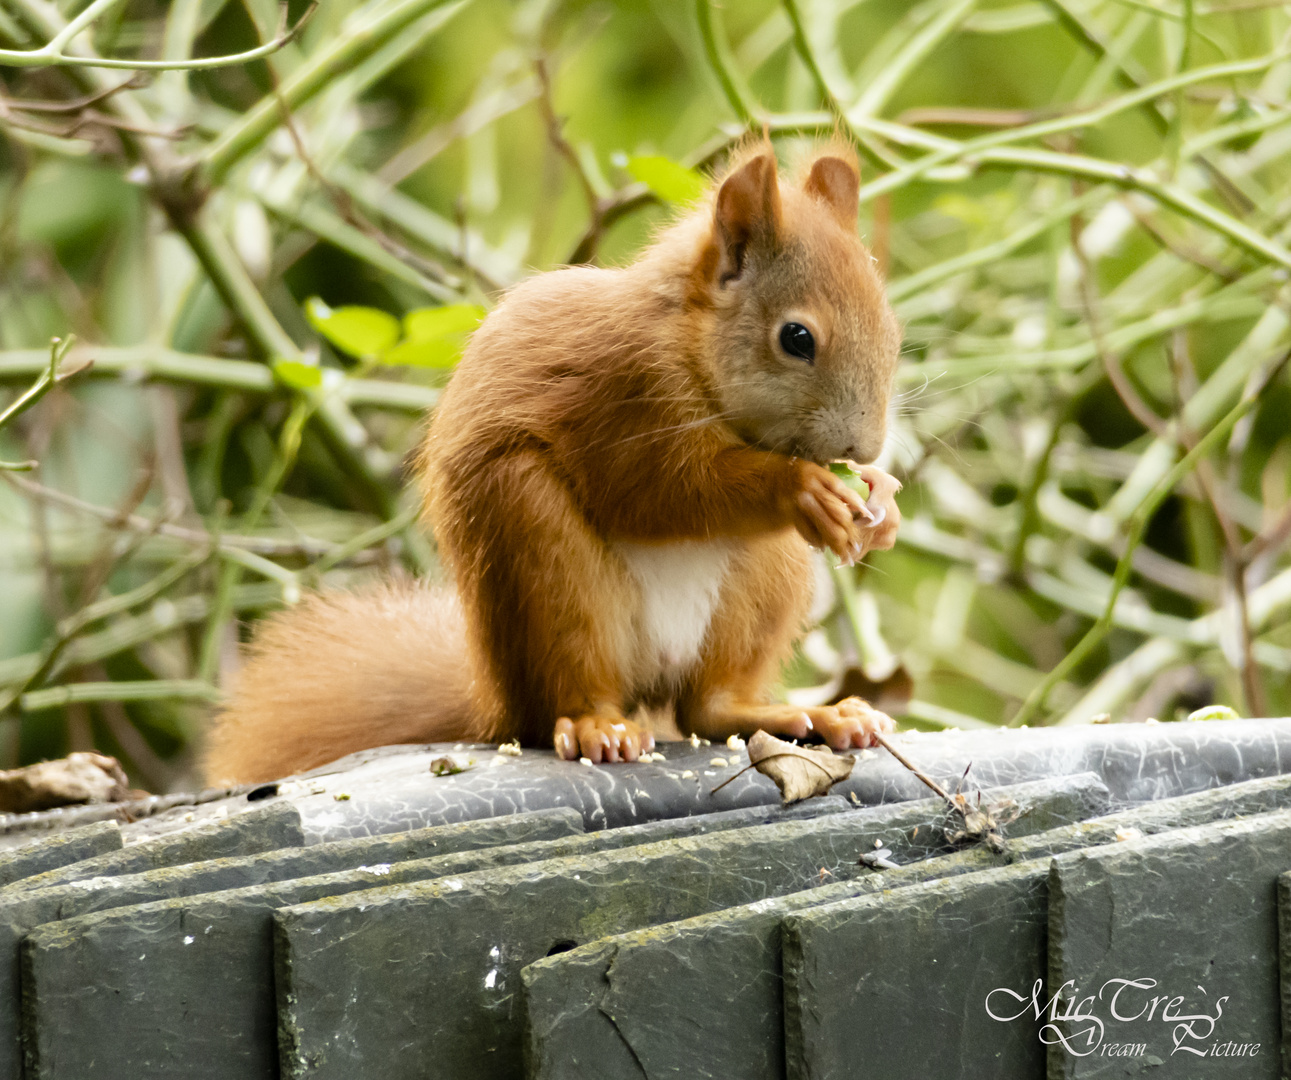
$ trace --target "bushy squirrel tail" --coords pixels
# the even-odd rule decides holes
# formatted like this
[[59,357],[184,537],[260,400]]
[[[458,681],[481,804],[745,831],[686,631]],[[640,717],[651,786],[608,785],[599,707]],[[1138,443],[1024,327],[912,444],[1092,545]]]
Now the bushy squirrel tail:
[[208,738],[202,769],[211,786],[268,781],[310,769],[357,751],[382,745],[482,739],[489,734],[472,709],[472,678],[463,613],[456,594],[449,589],[418,584],[389,583],[359,591],[312,594],[293,607],[264,619],[246,653],[232,698],[217,717]]

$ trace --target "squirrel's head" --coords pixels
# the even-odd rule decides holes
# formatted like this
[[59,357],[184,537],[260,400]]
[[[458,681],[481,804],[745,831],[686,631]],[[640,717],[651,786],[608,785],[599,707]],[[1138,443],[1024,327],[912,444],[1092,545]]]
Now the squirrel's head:
[[885,438],[888,403],[900,346],[900,327],[887,302],[873,259],[857,235],[859,171],[848,151],[826,150],[806,163],[795,183],[781,183],[771,148],[765,146],[736,165],[721,183],[713,200],[711,237],[697,270],[709,312],[707,353],[725,417],[744,440],[764,448],[821,462],[842,458],[869,463],[879,454]]

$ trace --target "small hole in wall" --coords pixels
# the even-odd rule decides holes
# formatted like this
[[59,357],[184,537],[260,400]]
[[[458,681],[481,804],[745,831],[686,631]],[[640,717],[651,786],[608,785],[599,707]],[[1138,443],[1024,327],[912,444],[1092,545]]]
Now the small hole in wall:
[[277,783],[268,783],[255,788],[247,793],[246,798],[248,802],[254,802],[263,800],[277,795],[279,789]]
[[548,951],[546,955],[551,956],[570,951],[578,946],[578,942],[571,939],[564,939],[554,943]]

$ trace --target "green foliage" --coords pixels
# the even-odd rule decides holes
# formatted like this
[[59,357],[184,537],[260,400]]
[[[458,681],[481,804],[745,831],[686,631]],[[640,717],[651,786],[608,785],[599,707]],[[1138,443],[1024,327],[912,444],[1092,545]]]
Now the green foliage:
[[297,361],[280,359],[273,362],[272,368],[275,378],[286,388],[303,391],[313,390],[321,387],[323,379],[322,370],[317,366]]
[[358,306],[347,306],[331,309],[317,297],[312,297],[304,307],[310,323],[324,338],[337,348],[358,359],[379,357],[398,341],[400,334],[400,322],[384,311]]
[[381,355],[381,362],[388,365],[446,369],[454,366],[460,358],[469,334],[481,323],[487,311],[482,305],[454,304],[433,308],[422,308],[408,312],[403,319],[403,339]]
[[638,155],[627,159],[625,169],[632,177],[642,183],[654,194],[666,203],[687,204],[697,200],[704,190],[706,185],[703,177],[694,170],[685,167],[662,155]]
[[[331,344],[350,356],[386,365],[445,369],[452,368],[460,358],[468,336],[485,317],[486,308],[473,304],[454,304],[410,310],[401,323],[386,312],[377,309],[352,305],[332,310],[316,296],[306,302],[305,311],[311,325]],[[315,368],[312,383],[290,383],[299,387],[320,385],[322,379]],[[295,369],[308,367],[297,363]]]
[[[5,9],[26,34],[5,72],[4,150],[0,155],[0,413],[46,382],[0,429],[0,459],[34,469],[0,477],[0,765],[95,745],[121,756],[138,782],[155,790],[190,782],[191,754],[214,694],[236,677],[234,642],[260,617],[314,586],[343,587],[398,568],[424,574],[436,563],[401,466],[470,334],[508,285],[566,262],[624,263],[687,203],[746,132],[766,130],[787,164],[820,138],[850,139],[862,158],[861,224],[907,334],[885,465],[905,482],[898,548],[836,573],[789,678],[809,698],[847,668],[859,669],[903,721],[924,727],[1184,716],[1213,702],[1244,714],[1288,712],[1291,659],[1291,387],[1280,363],[1291,347],[1291,14],[1281,5],[1172,3],[793,0],[577,3],[554,0],[331,0],[296,37],[274,38],[273,12],[259,4],[81,5],[92,25],[71,47],[45,51],[54,6],[14,0]],[[218,58],[127,85],[128,73],[60,65],[68,52],[154,60],[163,41],[168,59]],[[50,383],[49,339],[80,338],[58,371],[95,364],[73,381]]]

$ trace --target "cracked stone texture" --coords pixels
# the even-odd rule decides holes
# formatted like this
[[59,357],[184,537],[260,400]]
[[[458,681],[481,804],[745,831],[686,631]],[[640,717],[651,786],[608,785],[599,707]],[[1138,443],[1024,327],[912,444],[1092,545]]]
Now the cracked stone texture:
[[0,849],[14,848],[44,836],[99,822],[113,822],[124,827],[123,842],[127,844],[153,835],[149,821],[155,816],[167,816],[167,824],[157,832],[169,832],[185,826],[184,813],[207,803],[221,801],[249,790],[247,786],[237,788],[208,789],[200,792],[159,795],[113,803],[73,805],[37,812],[0,814]]
[[[37,926],[100,911],[326,873],[368,865],[400,862],[480,848],[582,834],[582,817],[570,809],[553,810],[367,838],[218,859],[114,877],[103,876],[32,890],[16,890],[0,893],[0,1076],[17,1077],[21,1072],[19,949],[24,936]],[[116,832],[116,825],[92,826]]]
[[[29,933],[22,947],[22,1022],[27,1080],[171,1077],[234,1080],[277,1077],[278,1050],[275,1023],[271,914],[275,908],[372,887],[375,883],[417,880],[548,858],[608,851],[676,836],[698,835],[776,821],[800,821],[846,809],[843,800],[829,797],[784,810],[766,806],[541,841],[520,843],[216,892],[216,878],[193,866],[186,871],[101,882],[83,899],[74,900],[78,886],[16,894],[11,905],[30,897],[28,907],[0,907],[0,949],[12,924],[14,937],[41,923],[51,923]],[[162,886],[178,891],[188,885],[203,894],[157,901]],[[129,1001],[129,1008],[104,1007],[105,1001]],[[14,1041],[0,1038],[0,1054],[7,1054]]]
[[304,840],[299,813],[293,805],[283,802],[200,824],[178,832],[60,867],[19,881],[3,891],[37,889],[97,877],[112,877],[221,858],[302,846]]
[[[1045,973],[1048,860],[1035,860],[1013,866],[908,886],[892,893],[861,897],[785,916],[782,927],[784,962],[785,1061],[787,1080],[839,1080],[862,1073],[873,1080],[958,1080],[965,1077],[1039,1078],[1044,1071],[1044,1048],[1037,1038],[1040,1025],[1026,1017],[1011,1023],[996,1023],[985,1011],[987,996],[1004,986],[1028,995]],[[998,993],[992,997],[997,1015],[1010,1015],[1022,1007]]]
[[0,888],[28,878],[78,862],[122,849],[121,831],[115,822],[101,822],[73,829],[60,834],[35,840],[28,844],[0,852]]
[[[520,758],[504,757],[485,745],[443,744],[426,747],[387,747],[361,752],[283,784],[284,798],[299,806],[308,842],[399,831],[560,806],[579,809],[588,830],[778,802],[778,793],[769,779],[750,771],[714,795],[710,790],[736,770],[711,766],[716,756],[746,758],[720,744],[695,748],[688,743],[660,744],[666,763],[586,768],[557,761],[550,751],[526,749]],[[970,763],[975,784],[988,788],[1092,771],[1104,778],[1116,806],[1167,798],[1291,770],[1291,718],[1198,723],[1100,725],[1050,729],[902,734],[897,740],[916,763],[941,783],[953,786]],[[128,807],[132,816],[144,818],[123,828],[125,842],[187,826],[187,820],[246,810],[245,790],[222,797],[219,792],[156,797]],[[919,782],[885,754],[864,751],[851,778],[834,792],[867,805],[925,797]],[[16,830],[41,829],[120,815],[127,804],[117,807],[72,808],[0,819],[0,843]],[[429,777],[429,761],[446,753],[477,762],[471,771],[451,777]]]
[[[334,781],[321,769],[318,779],[343,786],[353,797],[339,806],[327,795],[298,797],[307,834],[332,835],[368,833],[554,805],[570,805],[582,810],[588,829],[779,801],[773,782],[751,770],[713,796],[709,791],[736,770],[711,768],[714,756],[739,757],[739,768],[748,763],[746,753],[734,754],[721,745],[692,749],[688,743],[660,745],[667,763],[572,768],[545,751],[526,750],[521,758],[499,758],[487,750],[475,754],[481,766],[429,788],[423,779],[430,760],[443,749],[373,756]],[[917,765],[944,785],[952,788],[970,764],[973,784],[986,788],[1094,771],[1103,778],[1117,807],[1175,796],[1291,770],[1291,719],[1211,723],[1098,725],[1050,729],[902,734],[897,741]],[[865,805],[924,798],[927,789],[887,754],[864,751],[851,778],[833,789],[834,794],[856,798]]]
[[[980,847],[855,879],[686,920],[611,937],[538,961],[523,970],[529,1026],[526,1047],[529,1080],[633,1080],[683,1076],[720,1079],[781,1080],[784,1074],[780,923],[787,913],[856,896],[1099,844],[1114,843],[1118,830],[1136,828],[1145,835],[1291,807],[1291,776],[1279,776],[1163,801],[1083,823],[1022,836],[1027,817],[1009,829],[1009,852],[1001,858]],[[870,1033],[878,1054],[882,1047],[881,1033]],[[909,1028],[899,1027],[893,1037],[903,1040]]]
[[1277,892],[1280,991],[1282,1036],[1281,1055],[1283,1076],[1291,1076],[1291,873],[1284,873],[1278,877]]
[[[878,839],[908,859],[946,848],[939,829],[945,808],[933,800],[910,805],[872,808],[807,822],[774,825],[629,849],[614,857],[567,858],[537,865],[366,892],[284,910],[275,915],[283,1076],[336,1077],[493,1077],[521,1074],[521,968],[554,951],[614,933],[803,889],[829,876],[844,877],[861,872],[856,859]],[[1106,807],[1106,791],[1095,776],[1074,783],[1050,783],[1051,805],[1038,798],[1033,812],[1037,821],[1065,820]],[[363,1005],[380,992],[392,1007],[376,1011]]]
[[[1070,983],[1064,996],[1095,997],[1094,1010],[1103,1027],[1072,1020],[1062,1026],[1076,1053],[1057,1043],[1049,1049],[1048,1076],[1054,1079],[1149,1075],[1158,1080],[1195,1080],[1204,1077],[1277,1078],[1280,1074],[1280,1024],[1276,880],[1291,864],[1291,812],[1282,811],[1249,819],[1193,828],[1054,858],[1050,876],[1049,992]],[[1127,988],[1117,1008],[1124,1020],[1112,1015],[1110,997],[1118,980],[1156,980],[1152,989]],[[1144,1045],[1144,1053],[1131,1057],[1113,1056],[1103,1048]],[[1232,1056],[1232,1047],[1258,1045],[1258,1056]],[[1186,1030],[1188,1017],[1215,1017],[1224,998],[1217,1024],[1192,1019],[1192,1035]],[[1089,1030],[1100,1040],[1086,1056]],[[1160,1008],[1146,1013],[1153,996],[1160,998]],[[1204,1052],[1202,1058],[1178,1046]]]

